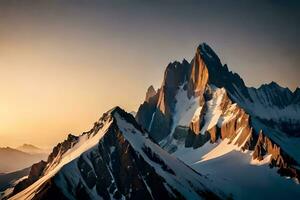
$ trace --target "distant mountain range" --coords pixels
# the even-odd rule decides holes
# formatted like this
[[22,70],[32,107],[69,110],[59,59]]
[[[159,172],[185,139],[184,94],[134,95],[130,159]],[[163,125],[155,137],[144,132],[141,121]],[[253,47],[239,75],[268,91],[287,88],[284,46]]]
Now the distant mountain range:
[[34,163],[47,158],[47,153],[41,149],[32,145],[26,144],[25,144],[15,149],[8,147],[0,147],[0,161],[1,159],[0,166],[0,173],[5,173],[12,172],[23,169],[27,167],[29,167]]
[[67,139],[55,146],[47,161],[42,161],[33,165],[27,178],[20,181],[5,198],[16,199],[169,199],[287,199],[300,199],[300,180],[300,108],[299,87],[294,92],[273,82],[257,88],[248,88],[238,74],[229,71],[227,65],[223,65],[217,55],[207,44],[203,43],[196,50],[194,58],[189,62],[185,60],[172,62],[167,66],[161,88],[155,89],[152,85],[148,88],[145,99],[134,116],[117,107],[106,112],[93,126],[90,130],[78,136],[68,135]]
[[33,154],[42,154],[49,153],[46,150],[39,148],[31,144],[24,144],[16,148],[18,150],[26,153]]

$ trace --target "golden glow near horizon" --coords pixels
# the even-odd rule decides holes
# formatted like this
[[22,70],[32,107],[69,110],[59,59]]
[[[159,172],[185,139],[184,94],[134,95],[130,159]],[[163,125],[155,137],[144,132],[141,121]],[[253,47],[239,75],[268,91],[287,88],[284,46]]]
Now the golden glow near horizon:
[[[31,40],[27,42],[11,41],[1,41],[0,54],[0,67],[1,81],[0,88],[1,92],[0,105],[0,146],[16,146],[26,142],[42,146],[51,146],[64,138],[67,134],[72,132],[78,134],[90,128],[97,119],[106,111],[116,105],[120,105],[129,111],[136,110],[139,104],[143,100],[145,87],[137,88],[137,84],[141,85],[142,72],[125,66],[131,66],[126,59],[126,55],[119,54],[113,55],[106,49],[109,54],[102,53],[91,55],[86,55],[84,50],[76,52],[72,50],[73,46],[62,46],[57,41],[46,43],[41,45]],[[81,57],[75,54],[78,53],[82,53]],[[126,76],[130,72],[132,76]],[[85,60],[81,60],[83,56]],[[89,46],[94,51],[93,47]]]
[[[230,69],[240,74],[248,86],[256,86],[273,80],[284,86],[288,86],[293,89],[299,86],[298,47],[298,27],[294,25],[300,21],[290,16],[291,10],[286,11],[281,7],[273,6],[274,14],[267,12],[269,5],[259,6],[253,10],[246,6],[240,5],[241,9],[232,11],[237,4],[219,3],[221,7],[210,6],[202,3],[188,4],[175,4],[152,2],[145,2],[129,4],[96,2],[88,4],[70,1],[28,1],[20,3],[16,1],[0,1],[0,146],[18,146],[26,142],[47,148],[61,141],[70,133],[78,134],[91,128],[94,122],[106,111],[117,105],[129,111],[136,110],[142,101],[149,85],[153,84],[156,88],[160,86],[165,68],[169,62],[176,60],[191,59],[199,42],[207,42],[217,52],[223,63],[227,63]],[[212,8],[221,12],[211,12]]]

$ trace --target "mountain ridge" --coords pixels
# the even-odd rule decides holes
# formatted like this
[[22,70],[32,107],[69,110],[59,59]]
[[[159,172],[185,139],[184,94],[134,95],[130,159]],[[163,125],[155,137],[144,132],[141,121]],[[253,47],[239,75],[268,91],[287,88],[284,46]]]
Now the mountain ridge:
[[[264,85],[257,89],[247,87],[239,75],[228,70],[227,65],[222,65],[220,60],[210,47],[205,43],[198,46],[195,56],[187,66],[183,66],[178,62],[174,62],[173,71],[177,73],[171,75],[177,80],[181,80],[172,85],[172,91],[165,94],[158,94],[161,96],[167,96],[171,94],[169,99],[164,97],[165,107],[172,107],[171,112],[167,115],[161,114],[161,108],[158,102],[144,102],[139,108],[136,118],[137,120],[161,146],[172,154],[178,155],[179,158],[185,160],[187,155],[193,157],[197,156],[197,150],[201,151],[202,146],[207,146],[208,143],[216,143],[223,146],[223,150],[216,148],[209,152],[205,155],[201,154],[198,156],[205,156],[192,165],[197,170],[199,163],[204,162],[207,158],[216,160],[220,157],[228,154],[232,151],[251,152],[249,163],[262,162],[278,169],[278,173],[284,176],[292,177],[297,183],[299,180],[299,166],[300,156],[297,152],[297,147],[300,143],[298,138],[300,127],[299,115],[300,111],[294,104],[290,104],[293,93],[288,89],[284,89],[274,82],[268,85]],[[202,69],[197,71],[197,77],[202,77],[201,92],[197,94],[190,91],[189,82],[190,78],[195,81],[191,72],[195,66],[207,68],[207,71]],[[168,64],[160,93],[162,93],[170,87],[165,85],[170,68]],[[267,100],[255,96],[256,93],[262,96],[266,93]],[[184,67],[184,73],[180,73],[179,67]],[[289,106],[293,108],[293,113],[289,112],[291,108]],[[184,152],[181,156],[178,152]],[[161,137],[156,137],[157,133]],[[213,152],[218,153],[213,156]],[[281,109],[287,109],[285,112]],[[195,152],[194,156],[191,152]],[[168,126],[165,125],[167,121]]]
[[[76,153],[76,144],[64,153],[69,155],[73,158],[57,169],[66,158],[66,154],[62,157],[61,161],[54,166],[50,163],[46,163],[42,177],[31,185],[27,187],[20,193],[15,193],[11,199],[25,198],[36,199],[52,198],[69,199],[80,198],[89,199],[93,199],[101,197],[105,199],[126,197],[128,199],[139,199],[142,197],[146,199],[158,199],[163,197],[165,199],[198,199],[201,197],[205,199],[222,199],[224,194],[217,192],[218,190],[210,191],[213,187],[209,180],[196,172],[175,158],[166,153],[157,145],[147,138],[147,134],[135,120],[133,116],[127,113],[118,106],[103,115],[98,122],[99,129],[91,132],[84,132],[79,138],[89,135],[78,149],[85,145],[89,146],[86,150],[78,152],[74,158],[72,155],[72,149]],[[35,190],[43,192],[38,192],[31,196]],[[125,172],[125,177],[119,176]],[[92,141],[94,145],[88,145]],[[206,184],[202,184],[203,180]],[[134,187],[130,186],[134,183]]]
[[[299,90],[293,92],[273,82],[256,89],[247,87],[239,75],[229,70],[227,64],[223,65],[217,54],[205,43],[198,46],[191,62],[184,60],[171,62],[167,65],[161,87],[156,90],[151,86],[147,89],[145,100],[134,117],[117,106],[107,112],[87,131],[78,136],[69,134],[66,140],[56,145],[53,149],[46,162],[41,162],[32,166],[29,177],[18,184],[10,199],[41,199],[45,198],[76,199],[96,199],[101,197],[105,199],[175,199],[263,199],[268,198],[281,199],[288,195],[300,196],[298,183],[300,178],[300,154],[298,150],[300,142],[298,132],[300,125],[298,120]],[[283,109],[294,109],[295,119],[289,112],[283,113]],[[265,109],[260,114],[259,106]],[[264,114],[269,109],[275,111]],[[266,188],[265,183],[272,185]],[[251,177],[245,176],[249,172]],[[273,180],[268,183],[266,179]]]

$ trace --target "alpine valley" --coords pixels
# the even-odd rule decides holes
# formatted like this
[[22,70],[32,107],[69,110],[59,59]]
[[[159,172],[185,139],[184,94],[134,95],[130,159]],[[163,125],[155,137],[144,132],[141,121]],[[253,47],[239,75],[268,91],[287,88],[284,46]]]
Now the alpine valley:
[[250,199],[300,199],[300,91],[298,87],[294,92],[275,83],[265,84],[258,88],[247,87],[239,75],[230,71],[227,66],[222,64],[217,55],[206,43],[198,45],[193,59],[189,62],[185,60],[168,64],[161,87],[156,90],[152,85],[147,89],[145,100],[140,106],[135,116],[128,113],[118,106],[103,114],[90,130],[78,136],[70,135],[63,141],[56,145],[46,161],[41,161],[31,166],[28,177],[18,181],[12,190],[2,198],[7,199],[105,199],[131,199],[135,200],[148,199]]

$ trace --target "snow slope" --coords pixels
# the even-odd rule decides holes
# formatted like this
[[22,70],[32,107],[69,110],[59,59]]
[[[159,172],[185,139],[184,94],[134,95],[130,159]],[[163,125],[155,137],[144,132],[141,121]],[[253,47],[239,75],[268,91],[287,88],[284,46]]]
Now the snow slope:
[[[128,143],[127,149],[132,148],[138,156],[136,159],[141,159],[154,169],[155,173],[164,180],[163,184],[165,188],[171,195],[170,199],[177,198],[181,196],[185,199],[201,199],[210,197],[213,198],[222,198],[226,196],[221,190],[217,189],[216,185],[210,180],[196,172],[179,160],[168,153],[148,138],[147,134],[137,127],[132,121],[134,118],[119,108],[115,108],[109,112],[102,121],[103,125],[99,132],[91,135],[85,135],[81,136],[78,143],[72,148],[64,154],[60,162],[55,166],[50,166],[45,175],[33,184],[21,192],[12,197],[11,199],[33,199],[41,189],[45,183],[52,179],[63,195],[69,199],[77,199],[75,190],[77,190],[79,182],[87,193],[90,199],[100,199],[99,193],[95,186],[91,186],[89,180],[83,177],[85,169],[92,169],[87,173],[101,174],[102,172],[95,168],[91,155],[95,155],[104,151],[109,153],[109,166],[106,166],[112,179],[112,184],[116,183],[121,177],[116,176],[115,170],[115,165],[113,157],[116,149],[120,150],[120,146],[104,146],[105,142],[104,137],[108,142],[110,134],[114,134],[123,142],[120,145]],[[146,186],[149,193],[153,199],[157,199],[157,194],[153,193],[158,190],[154,188],[146,177],[140,176]],[[130,200],[130,191],[137,188],[130,188],[129,194],[126,194]],[[117,135],[117,128],[122,135]],[[121,154],[128,154],[127,150]],[[122,199],[125,198],[124,194],[121,194]],[[113,194],[109,198],[115,198]],[[130,165],[128,165],[127,169],[130,169]],[[123,191],[119,187],[118,191]],[[82,164],[86,166],[81,168]],[[148,166],[144,166],[146,170]],[[129,180],[128,184],[132,184]],[[133,164],[136,161],[132,160]]]
[[96,146],[105,133],[107,129],[110,125],[111,121],[108,122],[104,124],[106,125],[95,135],[91,135],[88,139],[88,135],[83,135],[75,146],[69,150],[64,154],[62,159],[58,165],[52,167],[52,166],[48,169],[46,175],[45,175],[33,184],[21,192],[12,197],[11,199],[31,199],[34,197],[35,193],[41,186],[44,183],[56,174],[63,167],[68,163],[72,162],[74,160],[78,159],[79,156],[84,152]]
[[267,165],[271,155],[266,156],[263,161],[252,160],[251,151],[241,152],[237,146],[231,144],[227,144],[227,139],[213,144],[208,142],[200,148],[196,149],[182,147],[172,154],[177,157],[192,167],[196,171],[205,175],[210,179],[211,179],[225,191],[232,194],[233,199],[243,199],[247,200],[260,199],[266,199],[279,200],[288,198],[291,199],[299,199],[300,195],[299,185],[294,180],[279,176],[276,168],[271,168]]

